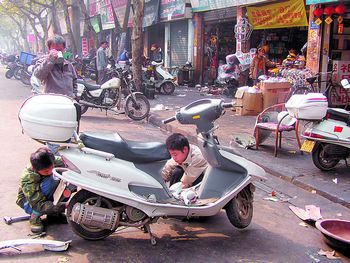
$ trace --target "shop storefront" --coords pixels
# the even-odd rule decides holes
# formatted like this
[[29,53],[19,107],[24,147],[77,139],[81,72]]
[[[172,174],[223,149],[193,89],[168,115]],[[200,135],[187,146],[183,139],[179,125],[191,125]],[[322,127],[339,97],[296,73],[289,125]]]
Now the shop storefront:
[[227,55],[235,53],[236,49],[236,40],[234,34],[234,27],[236,23],[236,7],[230,7],[225,9],[214,10],[203,13],[204,34],[203,41],[204,46],[203,63],[203,74],[202,78],[205,83],[213,83],[217,76],[218,66],[227,62],[225,60]]
[[288,56],[290,50],[294,48],[296,55],[301,53],[301,48],[307,43],[308,31],[307,13],[304,4],[304,0],[290,0],[280,3],[256,6],[251,6],[247,8],[249,22],[253,25],[254,29],[251,36],[250,45],[251,48],[261,47],[265,47],[266,54],[271,61],[281,64],[284,59]]

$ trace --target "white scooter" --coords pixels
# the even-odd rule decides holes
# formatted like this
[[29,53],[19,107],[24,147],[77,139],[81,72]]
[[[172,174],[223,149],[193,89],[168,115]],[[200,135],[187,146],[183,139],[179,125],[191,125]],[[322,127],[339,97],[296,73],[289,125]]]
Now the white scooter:
[[176,87],[175,82],[176,78],[163,68],[163,61],[159,62],[151,61],[147,67],[142,67],[142,69],[146,78],[154,83],[155,87],[155,88],[158,92],[162,91],[165,95],[170,95],[174,92]]
[[105,238],[121,227],[140,227],[149,234],[153,245],[157,243],[150,229],[150,224],[156,222],[159,217],[171,217],[175,216],[192,217],[212,216],[225,209],[229,220],[235,227],[244,228],[251,223],[253,212],[254,179],[264,179],[265,171],[255,164],[234,153],[231,149],[221,146],[214,134],[214,121],[222,115],[226,107],[232,107],[232,103],[226,103],[218,99],[205,99],[196,101],[180,109],[175,116],[164,121],[165,124],[176,120],[180,123],[196,125],[198,134],[199,146],[209,165],[204,175],[202,182],[175,195],[166,186],[160,174],[163,166],[170,156],[163,142],[138,142],[125,140],[119,134],[83,133],[79,136],[75,133],[75,142],[61,143],[70,139],[74,129],[78,124],[79,116],[76,112],[74,101],[64,96],[48,95],[38,95],[29,99],[22,105],[19,116],[24,132],[34,139],[44,141],[54,141],[62,146],[59,153],[68,168],[54,168],[54,174],[62,181],[55,193],[55,202],[69,197],[71,189],[75,186],[80,190],[69,199],[66,213],[68,221],[76,234],[88,240],[97,240]]
[[[340,160],[347,160],[350,156],[350,112],[343,109],[333,108],[326,108],[324,112],[320,117],[315,119],[310,122],[310,126],[303,132],[303,135],[306,139],[302,145],[301,150],[312,153],[313,164],[322,171],[327,171],[333,169],[338,164]],[[350,88],[349,81],[345,79],[340,82],[346,90]],[[324,111],[316,106],[315,111],[319,112]],[[304,96],[302,95],[293,95],[291,99],[292,101],[294,96]],[[327,106],[327,98],[324,97],[326,104]],[[311,106],[308,111],[312,111]],[[288,109],[288,101],[286,106]],[[310,100],[309,103],[313,103]]]

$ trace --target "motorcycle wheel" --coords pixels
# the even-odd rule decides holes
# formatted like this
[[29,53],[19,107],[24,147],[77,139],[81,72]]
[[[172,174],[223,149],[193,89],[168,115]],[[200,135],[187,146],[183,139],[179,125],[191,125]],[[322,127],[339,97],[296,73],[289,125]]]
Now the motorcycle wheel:
[[9,69],[11,70],[6,71],[5,75],[7,79],[10,79],[14,76],[13,71],[14,70]]
[[253,192],[251,191],[251,187],[252,186],[248,185],[235,196],[225,207],[226,213],[229,220],[232,225],[240,229],[245,228],[249,225],[252,219],[253,213]]
[[136,93],[135,96],[136,100],[134,104],[132,97],[128,96],[126,101],[125,104],[125,112],[127,116],[133,120],[139,121],[147,117],[150,111],[150,104],[147,98],[142,94]]
[[163,83],[160,87],[162,91],[165,95],[170,95],[174,93],[175,89],[175,84],[171,82],[167,82]]
[[106,238],[114,232],[113,230],[109,230],[86,226],[81,224],[78,224],[70,220],[71,215],[73,207],[76,203],[79,203],[106,208],[112,208],[111,202],[107,199],[85,190],[81,190],[74,195],[68,205],[67,210],[67,219],[69,224],[72,228],[75,233],[81,237],[87,240],[100,240]]
[[312,152],[312,157],[314,165],[319,169],[323,171],[327,171],[331,170],[338,164],[340,160],[338,159],[331,158],[327,158],[327,153],[326,153],[328,146],[333,146],[326,144],[318,143]]
[[16,78],[14,79],[21,80],[22,68],[20,67],[16,67],[14,70],[13,76]]
[[23,70],[21,72],[21,77],[20,79],[23,84],[29,86],[31,85],[30,80],[30,75]]

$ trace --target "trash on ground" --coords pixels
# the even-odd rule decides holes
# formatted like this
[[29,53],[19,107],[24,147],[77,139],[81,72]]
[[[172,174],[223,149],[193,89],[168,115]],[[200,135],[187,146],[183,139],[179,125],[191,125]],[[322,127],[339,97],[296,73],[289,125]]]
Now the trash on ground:
[[234,142],[241,147],[247,149],[249,149],[255,146],[256,144],[256,142],[254,136],[248,135],[236,135],[235,137],[234,135],[230,143],[231,146],[232,142]]
[[68,262],[69,260],[69,258],[67,257],[61,257],[57,259],[59,260],[58,261],[59,263],[64,262]]
[[305,206],[305,210],[301,208],[291,205],[289,207],[292,211],[294,213],[301,219],[305,221],[316,221],[323,218],[320,212],[320,208],[313,205],[307,205]]
[[177,95],[177,97],[185,97],[187,95],[185,94],[181,94]]
[[342,217],[342,213],[338,213],[336,214],[338,217]]
[[157,111],[164,110],[165,108],[163,104],[158,104],[153,108],[152,109],[152,110]]
[[276,197],[266,197],[262,199],[275,202],[277,202],[280,200]]
[[299,225],[304,227],[308,227],[309,225],[308,224],[304,222],[300,222]]
[[296,154],[296,151],[292,150],[291,150],[289,151],[287,152],[291,154]]
[[320,255],[325,256],[329,259],[339,259],[341,258],[336,256],[336,252],[334,250],[332,251],[327,251],[320,249],[320,251],[318,251],[319,256]]
[[312,194],[316,194],[316,190],[312,190],[311,192]]
[[335,177],[332,181],[336,184],[338,183],[337,177],[336,179]]

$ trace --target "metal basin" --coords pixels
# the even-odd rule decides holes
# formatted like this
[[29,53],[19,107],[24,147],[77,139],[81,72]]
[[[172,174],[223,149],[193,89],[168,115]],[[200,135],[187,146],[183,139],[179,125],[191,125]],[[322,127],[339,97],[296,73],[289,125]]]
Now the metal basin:
[[348,253],[350,252],[350,221],[335,219],[326,219],[324,220],[320,220],[316,222],[316,228],[321,231],[325,238],[326,243],[327,243],[331,246],[337,249],[345,252]]

